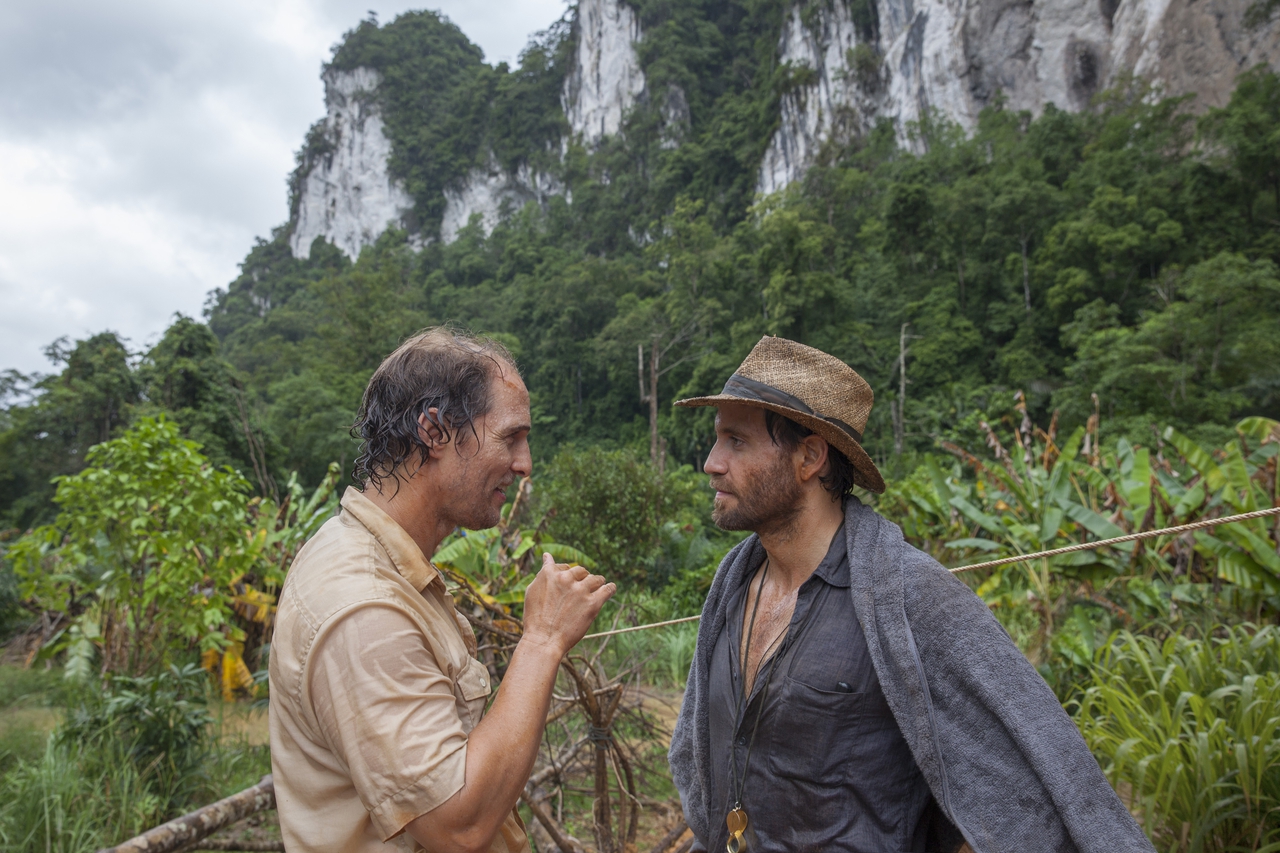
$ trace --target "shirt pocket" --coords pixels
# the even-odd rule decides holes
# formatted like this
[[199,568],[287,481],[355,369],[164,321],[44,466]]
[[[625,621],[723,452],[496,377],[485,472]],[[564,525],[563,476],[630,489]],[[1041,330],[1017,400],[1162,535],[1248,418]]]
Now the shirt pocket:
[[459,675],[458,680],[459,692],[464,701],[469,703],[478,700],[487,699],[491,691],[489,674],[485,666],[475,658],[468,658]]
[[777,775],[824,787],[841,784],[848,772],[855,740],[863,715],[866,694],[834,691],[818,688],[789,676],[783,679],[777,707],[773,709],[767,756],[772,769]]

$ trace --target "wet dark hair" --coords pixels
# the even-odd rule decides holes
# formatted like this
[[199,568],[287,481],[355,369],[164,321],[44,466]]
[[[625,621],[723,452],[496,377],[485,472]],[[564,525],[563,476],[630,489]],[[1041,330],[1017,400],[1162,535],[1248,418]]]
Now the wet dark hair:
[[[403,464],[415,456],[425,465],[431,445],[423,440],[418,417],[423,414],[442,436],[435,445],[447,444],[455,439],[464,445],[467,431],[476,439],[474,420],[488,413],[492,400],[492,381],[506,365],[515,371],[513,355],[499,342],[458,329],[434,326],[407,339],[376,369],[367,386],[350,434],[361,441],[361,452],[355,461],[353,476],[358,481],[371,484],[380,491],[382,481],[390,476],[399,483]],[[428,410],[436,408],[434,417]]]
[[[842,507],[851,493],[854,482],[855,469],[844,453],[828,442],[828,454],[829,466],[826,474],[820,476],[820,481],[825,489],[830,493],[833,501],[840,500]],[[767,408],[764,412],[766,428],[773,443],[788,450],[795,450],[804,438],[815,434],[814,431]]]

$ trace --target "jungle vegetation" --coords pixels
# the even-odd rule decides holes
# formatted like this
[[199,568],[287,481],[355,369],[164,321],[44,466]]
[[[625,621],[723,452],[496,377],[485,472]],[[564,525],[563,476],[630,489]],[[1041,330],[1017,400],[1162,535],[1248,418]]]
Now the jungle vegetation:
[[[352,259],[320,239],[305,261],[291,257],[287,223],[251,248],[236,279],[210,294],[203,318],[177,316],[157,344],[140,352],[112,331],[49,345],[50,373],[0,377],[0,634],[18,637],[25,663],[59,668],[67,679],[0,670],[0,706],[40,700],[66,709],[57,734],[42,751],[0,748],[0,848],[93,849],[231,786],[264,766],[264,750],[214,751],[202,692],[211,684],[224,701],[260,699],[275,596],[295,550],[333,510],[358,448],[348,430],[368,375],[403,338],[429,324],[452,323],[497,337],[515,353],[533,396],[535,476],[516,491],[501,528],[454,535],[436,558],[500,625],[519,618],[526,562],[545,550],[624,580],[629,593],[602,618],[619,624],[695,614],[717,563],[736,538],[713,528],[700,468],[712,443],[710,412],[671,408],[677,398],[716,391],[762,334],[783,335],[829,351],[858,369],[878,395],[865,442],[891,486],[875,503],[917,545],[951,566],[1280,504],[1280,77],[1262,67],[1242,73],[1228,105],[1210,110],[1128,79],[1081,112],[1016,113],[997,100],[970,134],[934,116],[905,129],[881,123],[827,148],[803,180],[771,198],[754,196],[758,165],[784,97],[807,78],[774,55],[785,6],[780,0],[638,0],[647,92],[618,134],[591,151],[570,140],[558,101],[576,36],[567,19],[534,39],[516,67],[494,66],[448,21],[429,11],[359,24],[334,51],[332,68],[375,67],[397,174],[416,201],[411,220]],[[1280,711],[1274,679],[1280,592],[1277,524],[1261,521],[965,575],[1070,709],[1113,783],[1126,788],[1158,847],[1171,850],[1273,849],[1280,840]],[[549,173],[567,192],[509,213],[489,234],[476,218],[447,246],[438,240],[442,193],[488,162]],[[605,661],[653,684],[682,683],[694,635],[684,627],[618,639]],[[291,189],[324,146],[318,130],[305,140]],[[874,3],[852,3],[859,28],[875,32]]]

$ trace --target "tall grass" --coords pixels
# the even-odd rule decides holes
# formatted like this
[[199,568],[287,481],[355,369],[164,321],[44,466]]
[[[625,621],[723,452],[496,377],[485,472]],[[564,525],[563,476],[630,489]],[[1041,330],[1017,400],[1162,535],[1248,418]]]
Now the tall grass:
[[1163,641],[1122,631],[1101,654],[1091,681],[1075,703],[1075,720],[1114,786],[1127,797],[1157,849],[1193,853],[1242,850],[1280,852],[1280,657],[1280,633],[1274,625],[1258,629],[1248,625],[1219,629],[1215,636],[1200,640],[1174,635]]
[[123,841],[184,812],[209,803],[256,783],[271,768],[268,747],[218,735],[217,726],[206,708],[208,678],[193,665],[152,677],[112,679],[106,688],[86,684],[78,694],[48,692],[49,680],[7,673],[3,679],[11,694],[25,703],[40,695],[72,700],[66,716],[51,736],[31,730],[34,741],[24,753],[0,764],[0,853],[85,853]]
[[150,791],[143,777],[122,748],[111,755],[50,736],[43,755],[34,762],[21,762],[0,781],[0,849],[7,853],[83,853],[116,843],[163,822],[163,799]]

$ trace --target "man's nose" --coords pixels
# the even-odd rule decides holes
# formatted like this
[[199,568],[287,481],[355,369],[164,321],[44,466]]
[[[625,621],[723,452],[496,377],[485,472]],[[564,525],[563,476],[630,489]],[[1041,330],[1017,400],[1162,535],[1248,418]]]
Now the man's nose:
[[717,442],[711,451],[703,467],[703,472],[712,475],[722,475],[727,473],[727,466],[725,463],[725,456],[720,449],[720,442]]
[[531,452],[527,441],[523,441],[517,450],[510,469],[519,477],[531,476],[532,466]]

